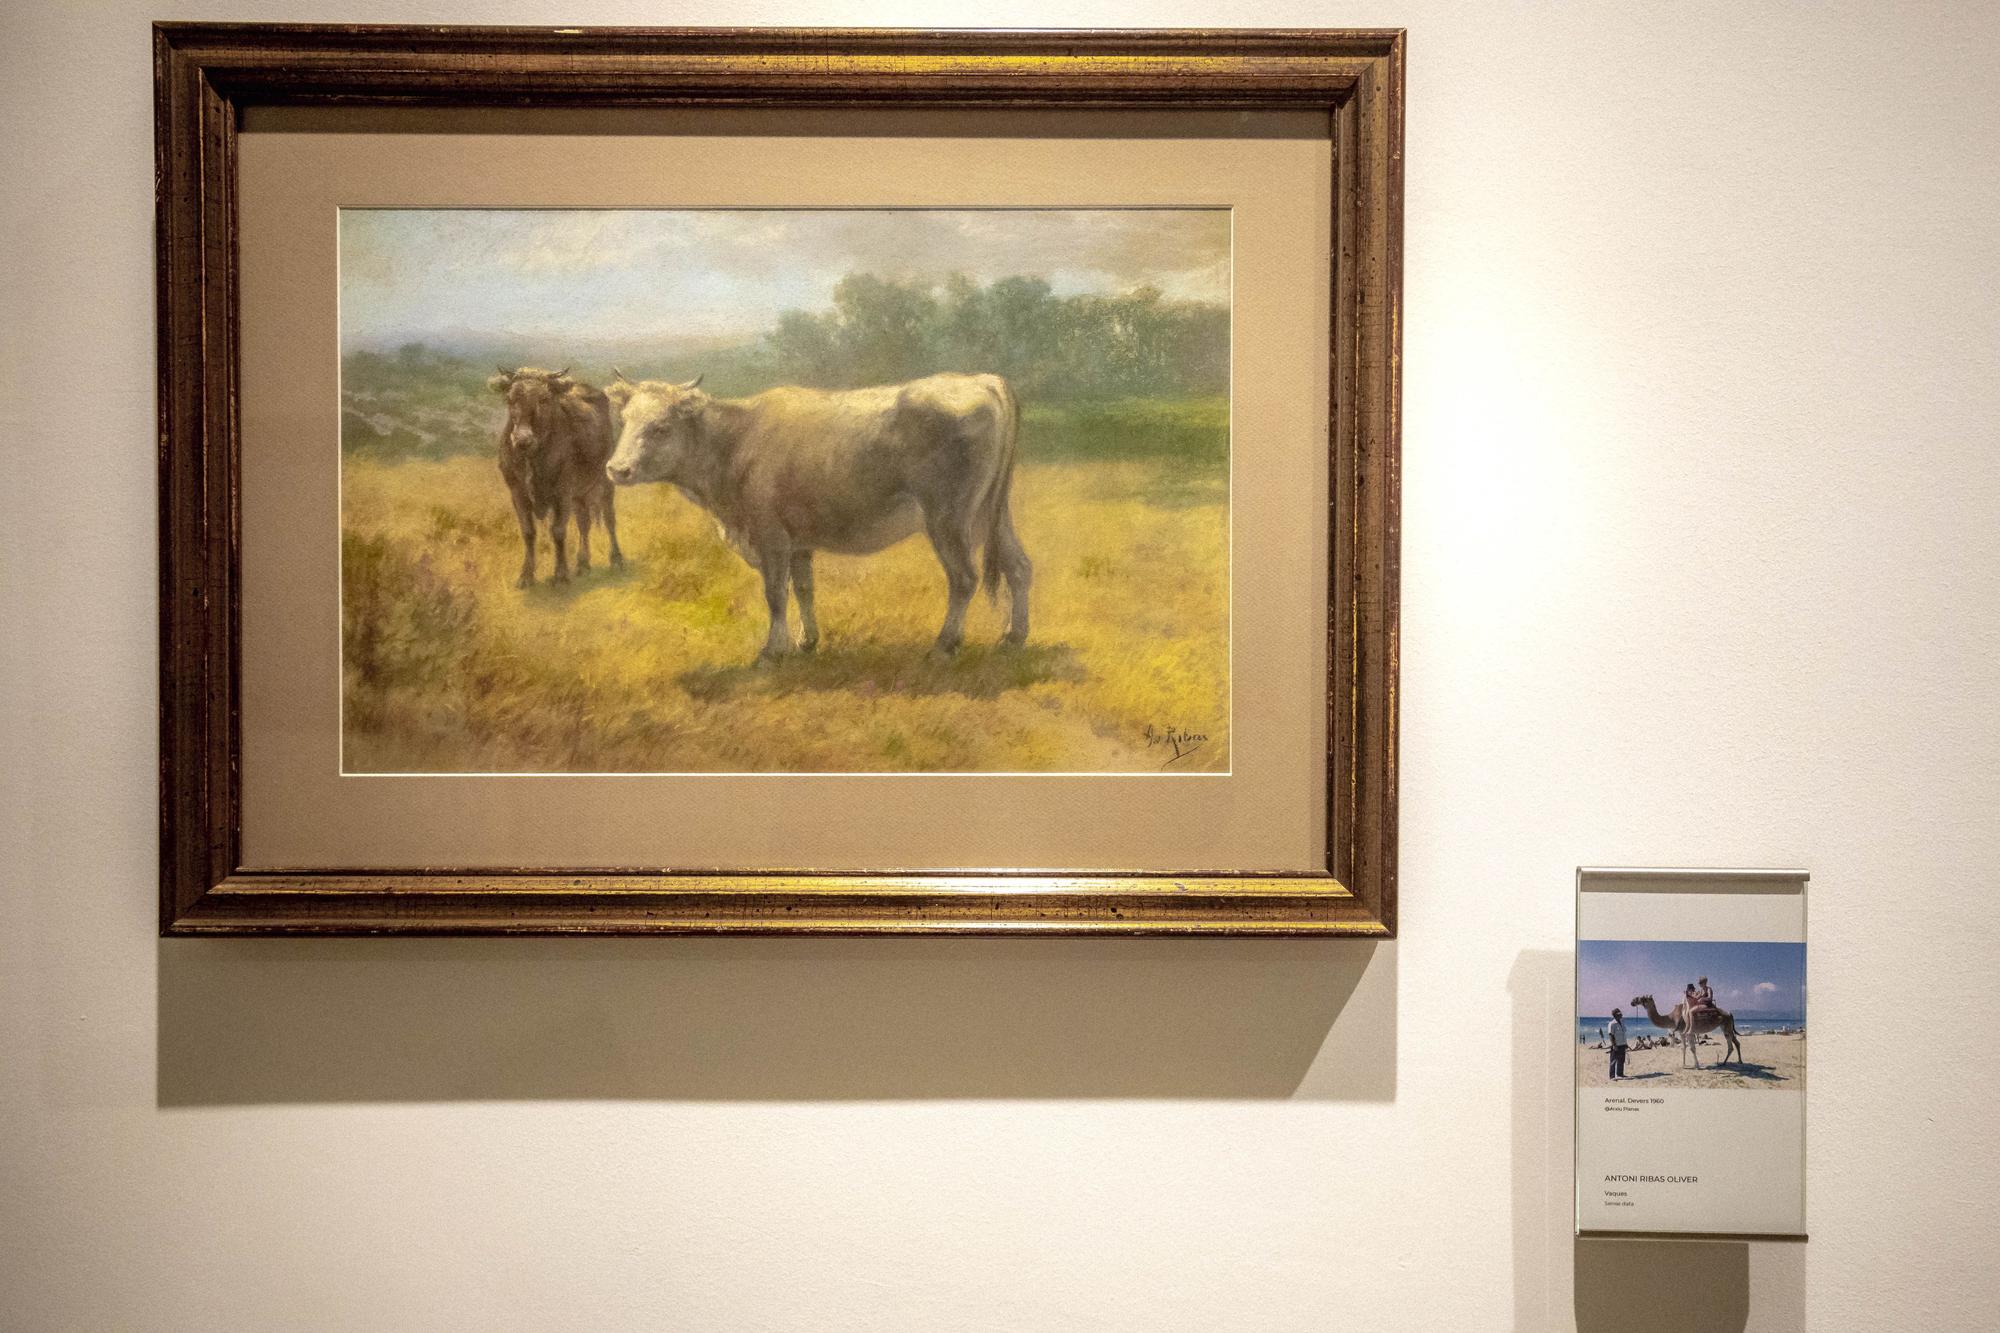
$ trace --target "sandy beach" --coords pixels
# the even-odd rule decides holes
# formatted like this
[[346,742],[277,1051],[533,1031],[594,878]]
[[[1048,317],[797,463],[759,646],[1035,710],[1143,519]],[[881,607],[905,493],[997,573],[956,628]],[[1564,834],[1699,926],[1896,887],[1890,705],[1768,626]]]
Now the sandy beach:
[[[1673,1046],[1628,1050],[1625,1066],[1626,1079],[1615,1085],[1632,1087],[1753,1088],[1804,1091],[1806,1084],[1806,1039],[1804,1035],[1746,1034],[1741,1037],[1742,1062],[1713,1067],[1726,1048],[1719,1035],[1713,1043],[1698,1047],[1702,1069],[1682,1068],[1683,1054]],[[1608,1076],[1608,1050],[1585,1045],[1576,1048],[1578,1086],[1601,1087],[1613,1086]]]

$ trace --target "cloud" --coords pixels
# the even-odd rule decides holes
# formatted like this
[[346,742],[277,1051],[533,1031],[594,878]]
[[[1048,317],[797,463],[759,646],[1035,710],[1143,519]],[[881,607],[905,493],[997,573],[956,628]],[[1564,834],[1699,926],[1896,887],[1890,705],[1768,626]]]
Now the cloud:
[[1773,995],[1777,992],[1778,988],[1776,984],[1768,981],[1762,981],[1753,986],[1753,993],[1758,996]]
[[957,272],[982,282],[1015,275],[1044,277],[1060,294],[1119,293],[1150,285],[1172,298],[1227,302],[1231,277],[1231,215],[1223,209],[543,209],[360,209],[341,212],[341,313],[344,338],[350,342],[421,337],[426,329],[456,328],[599,335],[762,333],[784,310],[827,306],[835,283],[851,271],[912,281],[937,281]]

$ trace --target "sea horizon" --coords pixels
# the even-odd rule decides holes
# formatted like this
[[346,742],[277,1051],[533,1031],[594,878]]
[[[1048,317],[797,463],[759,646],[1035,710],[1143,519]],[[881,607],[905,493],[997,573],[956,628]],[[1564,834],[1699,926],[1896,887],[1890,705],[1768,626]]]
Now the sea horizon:
[[[1804,1028],[1806,1016],[1760,1013],[1754,1016],[1736,1015],[1734,1019],[1738,1033],[1744,1035],[1762,1035],[1782,1029]],[[1629,1013],[1624,1016],[1628,1039],[1636,1039],[1640,1034],[1671,1035],[1671,1029],[1656,1027],[1641,1010],[1636,1017]],[[1581,1039],[1597,1040],[1612,1020],[1609,1014],[1598,1016],[1579,1016],[1576,1022],[1576,1035]]]

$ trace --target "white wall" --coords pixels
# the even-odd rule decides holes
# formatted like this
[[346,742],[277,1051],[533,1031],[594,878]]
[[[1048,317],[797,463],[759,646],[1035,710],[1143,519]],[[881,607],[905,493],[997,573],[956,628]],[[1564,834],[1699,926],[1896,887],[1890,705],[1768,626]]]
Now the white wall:
[[[79,3],[16,7],[0,44],[5,257],[0,302],[0,660],[0,1325],[21,1329],[324,1328],[1990,1328],[1998,1299],[1994,1060],[1982,1029],[2000,952],[2000,482],[1996,10],[1981,6],[1292,4],[1046,1],[964,18],[1042,24],[1398,24],[1410,27],[1402,938],[1397,944],[948,941],[160,942],[154,938],[155,804],[152,240],[148,21],[158,16],[321,20],[929,24],[960,16],[940,3],[234,2],[196,7]],[[1812,869],[1813,1031],[1809,1246],[1573,1246],[1568,1233],[1567,988],[1575,863],[1801,864]]]

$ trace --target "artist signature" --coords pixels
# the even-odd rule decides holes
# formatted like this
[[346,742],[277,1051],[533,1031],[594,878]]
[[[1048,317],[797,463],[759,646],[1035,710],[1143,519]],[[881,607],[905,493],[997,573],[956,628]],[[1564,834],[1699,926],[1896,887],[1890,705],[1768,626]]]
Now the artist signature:
[[1197,750],[1209,740],[1209,735],[1174,727],[1156,728],[1150,722],[1143,727],[1142,735],[1148,747],[1166,747],[1171,753],[1161,767],[1169,766]]

